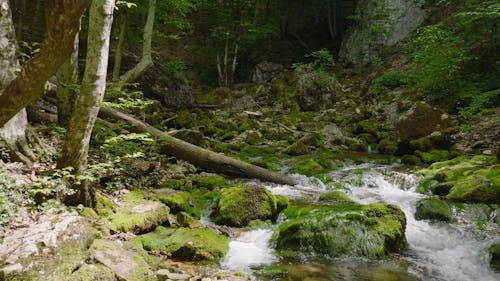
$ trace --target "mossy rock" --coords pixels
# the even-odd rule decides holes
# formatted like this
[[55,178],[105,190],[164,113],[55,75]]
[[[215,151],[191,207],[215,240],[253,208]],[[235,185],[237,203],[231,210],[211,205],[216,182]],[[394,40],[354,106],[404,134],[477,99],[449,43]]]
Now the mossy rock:
[[308,146],[301,141],[298,141],[289,146],[283,150],[283,153],[294,156],[298,156],[307,154],[309,151],[309,150]]
[[283,211],[288,220],[281,224],[275,234],[277,249],[283,253],[306,253],[310,255],[324,255],[332,257],[339,257],[346,256],[376,258],[384,257],[391,252],[399,251],[406,246],[405,230],[406,220],[404,213],[397,206],[385,204],[358,205],[349,203],[329,206],[292,206]]
[[197,209],[195,205],[195,201],[192,197],[190,193],[183,191],[173,191],[169,189],[163,189],[159,190],[155,190],[153,196],[161,202],[169,207],[171,213],[176,214],[181,212],[185,212],[197,218],[201,217],[200,216],[200,210]]
[[446,221],[451,221],[452,217],[451,216],[451,211],[449,206],[438,198],[428,198],[417,201],[416,206],[415,218],[418,220],[429,219],[429,220]]
[[431,163],[448,160],[450,157],[449,151],[445,150],[431,150],[430,152],[426,152],[418,151],[415,152],[423,162],[428,164]]
[[226,236],[220,235],[208,228],[198,228],[194,229],[184,228],[167,228],[159,226],[153,232],[140,236],[134,239],[140,242],[145,250],[150,251],[162,251],[170,253],[173,258],[181,260],[194,261],[203,261],[216,262],[226,255],[229,248],[229,240]]
[[120,242],[122,241],[115,241],[96,239],[91,246],[89,250],[89,257],[112,270],[119,280],[128,281],[157,281],[156,277],[152,271],[145,258],[146,253],[142,249],[140,251],[131,244]]
[[222,190],[215,209],[212,215],[215,223],[229,226],[242,227],[247,225],[252,220],[260,219],[261,220],[274,220],[277,216],[277,198],[269,191],[263,187],[246,187],[236,186]]
[[380,153],[385,154],[392,155],[397,152],[398,148],[398,143],[392,139],[388,138],[386,139],[382,139],[377,145],[377,149],[379,152]]
[[337,204],[342,203],[351,203],[353,202],[351,198],[349,198],[346,194],[341,191],[334,190],[336,191],[331,191],[324,193],[319,196],[319,201],[321,202]]
[[161,184],[162,189],[163,188],[166,188],[178,190],[183,190],[188,191],[192,190],[193,186],[193,184],[191,180],[185,179],[169,179],[165,181]]
[[426,169],[418,171],[417,174],[423,175],[424,178],[419,185],[418,191],[432,190],[436,185],[444,183],[452,188],[446,196],[447,199],[460,202],[479,203],[500,203],[500,165],[496,164],[495,156],[482,156],[461,156],[450,160],[434,163]]
[[408,165],[422,165],[422,162],[418,156],[412,155],[404,155],[401,159],[402,163]]
[[217,188],[221,188],[228,187],[229,185],[228,181],[223,177],[218,175],[214,175],[212,176],[203,176],[195,178],[192,178],[193,185],[194,185],[199,188],[204,188],[209,190],[213,190]]
[[117,208],[117,205],[112,200],[101,194],[97,193],[96,192],[95,201],[95,205],[94,209],[96,213],[100,216],[105,217],[113,214]]
[[295,166],[293,167],[291,171],[295,173],[298,173],[307,176],[314,176],[319,175],[325,173],[325,169],[321,164],[314,160],[310,159],[304,159],[294,163]]
[[491,256],[490,264],[493,269],[499,272],[500,272],[500,243],[496,243],[498,244],[494,244],[488,248],[488,251]]
[[169,215],[169,208],[163,204],[156,201],[144,200],[142,191],[138,190],[135,190],[126,195],[122,207],[118,209],[115,213],[107,217],[110,222],[110,229],[113,233],[120,232],[131,232],[137,234],[145,233],[168,221]]
[[277,207],[277,211],[278,213],[285,209],[289,206],[290,202],[288,198],[286,196],[282,195],[277,195],[279,196],[276,196]]
[[67,281],[93,281],[97,280],[102,281],[118,281],[114,272],[110,269],[102,265],[85,264],[76,271],[71,274]]

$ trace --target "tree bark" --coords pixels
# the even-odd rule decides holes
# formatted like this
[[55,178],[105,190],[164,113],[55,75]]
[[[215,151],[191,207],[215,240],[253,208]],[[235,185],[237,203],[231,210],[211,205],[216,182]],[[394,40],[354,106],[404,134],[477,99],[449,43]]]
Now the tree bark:
[[213,152],[191,144],[173,137],[167,133],[159,130],[137,119],[115,109],[107,108],[101,108],[99,113],[101,117],[106,117],[125,121],[132,126],[135,131],[140,132],[145,132],[149,133],[154,137],[161,141],[161,151],[167,154],[187,161],[198,167],[206,170],[224,174],[226,175],[247,178],[254,178],[259,180],[281,184],[295,185],[299,183],[296,179],[286,175],[270,171],[266,169],[217,153]]
[[0,98],[0,126],[2,126],[21,110],[38,99],[43,93],[44,84],[59,68],[70,55],[73,50],[75,36],[78,32],[80,23],[79,19],[89,4],[89,0],[45,0],[45,10],[47,26],[47,32],[40,51],[27,64],[10,84],[6,88]]
[[[0,0],[0,96],[2,95],[1,90],[5,88],[16,77],[16,73],[20,68],[19,62],[17,58],[17,45],[11,11],[8,0]],[[26,134],[28,126],[27,117],[25,109],[21,109],[16,115],[11,118],[4,125],[0,125],[0,147],[5,146],[9,153],[9,157],[11,161],[19,161],[29,165],[35,160],[35,156],[28,147],[28,143],[26,138]]]
[[120,77],[121,81],[129,83],[133,82],[141,76],[153,65],[152,56],[152,36],[155,17],[156,4],[156,0],[149,0],[149,7],[145,27],[144,25],[143,46],[142,57],[136,66],[128,71]]
[[[106,82],[110,35],[113,17],[114,4],[115,0],[93,0],[91,6],[89,14],[89,20],[88,43],[85,69],[80,92],[74,106],[74,112],[70,120],[63,148],[61,157],[58,162],[58,168],[71,167],[76,175],[81,175],[87,170],[87,160],[89,145],[91,134],[104,94]],[[85,181],[73,187],[76,193],[67,197],[64,201],[70,205],[82,204],[85,206],[91,206],[93,198],[93,191],[90,187],[88,182]]]
[[78,64],[79,42],[79,33],[77,33],[74,38],[74,45],[72,54],[70,56],[63,64],[59,69],[56,74],[58,85],[56,93],[57,97],[57,110],[58,120],[59,124],[66,126],[70,120],[73,110],[73,105],[76,97],[75,86],[78,82]]
[[114,62],[112,76],[112,80],[115,81],[119,81],[120,79],[120,74],[122,58],[126,32],[127,22],[127,7],[122,7],[122,10],[120,11],[119,18],[119,33],[117,45],[115,51]]

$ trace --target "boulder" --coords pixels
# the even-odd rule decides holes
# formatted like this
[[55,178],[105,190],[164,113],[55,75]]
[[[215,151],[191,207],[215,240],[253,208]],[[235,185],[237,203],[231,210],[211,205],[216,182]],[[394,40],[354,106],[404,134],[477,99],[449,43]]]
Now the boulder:
[[68,281],[93,281],[97,280],[102,281],[118,281],[114,272],[110,269],[103,265],[85,264],[76,271],[72,273],[68,279]]
[[254,83],[260,84],[269,82],[277,76],[278,76],[278,74],[284,70],[284,66],[282,64],[274,63],[275,62],[262,61],[256,65],[251,77],[251,81]]
[[417,102],[413,107],[400,117],[396,124],[396,129],[400,140],[408,142],[411,140],[420,138],[428,135],[436,131],[441,131],[452,126],[452,118],[446,113],[440,109],[431,106],[424,102]]
[[86,250],[88,246],[97,235],[97,231],[93,229],[90,223],[83,217],[66,212],[60,213],[46,213],[41,215],[36,222],[33,222],[26,227],[8,230],[0,244],[0,280],[63,280],[77,268],[86,258]]
[[122,201],[122,206],[117,209],[116,213],[110,215],[106,217],[110,222],[110,229],[113,233],[120,232],[131,232],[135,234],[139,234],[147,232],[168,221],[169,215],[169,208],[163,204],[156,201],[144,200],[143,197],[142,191],[138,190],[135,190],[126,195],[123,203]]
[[451,221],[452,217],[451,216],[451,211],[449,206],[438,198],[428,198],[419,200],[416,204],[416,208],[415,217],[417,220],[421,220],[425,219],[441,221]]
[[340,60],[349,63],[356,65],[363,65],[367,64],[380,55],[382,50],[386,50],[388,46],[393,46],[405,38],[425,21],[426,15],[424,8],[425,0],[362,0],[357,2],[355,14],[353,18],[360,19],[357,23],[353,24],[342,43],[339,55]]
[[140,242],[144,249],[148,251],[161,251],[169,253],[172,258],[188,261],[217,261],[224,257],[229,248],[229,239],[225,236],[218,234],[210,228],[198,228],[194,229],[184,228],[167,228],[159,226],[155,231],[142,235],[133,240]]
[[213,220],[215,223],[229,226],[240,227],[246,226],[251,220],[266,220],[270,219],[273,220],[278,216],[277,207],[277,199],[270,191],[263,187],[250,187],[234,186],[236,187],[227,188],[221,191],[215,210],[212,214]]
[[295,252],[306,253],[310,255],[325,255],[331,257],[340,257],[345,256],[375,258],[383,257],[390,252],[398,251],[406,246],[405,230],[406,220],[404,213],[397,206],[384,204],[357,205],[357,204],[348,203],[339,205],[325,206],[292,206],[282,212],[288,220],[281,224],[275,234],[277,249],[285,253]]
[[492,268],[499,272],[500,272],[500,243],[496,243],[498,244],[494,244],[489,247],[488,251],[491,256],[491,258],[490,263]]
[[296,76],[297,100],[299,106],[302,111],[314,111],[327,109],[331,107],[337,98],[335,94],[340,91],[338,88],[339,84],[334,75],[323,71],[317,71],[307,68],[298,68],[294,71]]
[[197,146],[206,148],[207,147],[207,143],[203,135],[200,131],[191,129],[179,129],[181,130],[177,130],[169,132],[171,136],[182,140]]
[[89,249],[89,255],[91,259],[105,266],[114,272],[119,280],[128,281],[157,281],[156,277],[147,263],[144,258],[144,255],[140,253],[130,245],[128,245],[120,241],[115,241],[96,239]]
[[435,163],[426,168],[416,173],[425,176],[421,182],[422,192],[434,191],[438,194],[446,194],[446,199],[454,201],[472,203],[500,203],[500,164],[496,164],[496,156],[489,156],[479,155],[477,156],[462,156],[449,160]]
[[176,214],[181,212],[185,212],[189,214],[198,218],[200,217],[200,210],[197,209],[194,203],[194,199],[192,197],[190,193],[183,191],[176,191],[169,189],[159,189],[154,191],[154,197],[169,207],[171,213]]

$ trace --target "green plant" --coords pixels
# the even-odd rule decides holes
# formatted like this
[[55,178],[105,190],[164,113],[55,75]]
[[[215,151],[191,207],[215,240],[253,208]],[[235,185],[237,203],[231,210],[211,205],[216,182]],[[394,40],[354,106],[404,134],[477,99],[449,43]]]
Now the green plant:
[[144,110],[155,102],[150,100],[146,100],[142,92],[138,90],[133,90],[137,88],[138,84],[134,83],[115,82],[107,84],[105,95],[105,101],[101,103],[101,107],[110,107],[131,112],[141,116],[145,118]]
[[379,94],[386,90],[391,90],[401,86],[409,85],[412,81],[411,77],[408,74],[399,72],[390,72],[379,76],[374,79],[373,85],[370,89],[370,93],[371,92],[375,94]]
[[292,68],[307,68],[312,69],[325,70],[325,71],[333,69],[335,66],[335,62],[331,53],[326,49],[322,49],[320,50],[314,51],[304,56],[312,60],[308,63],[299,63],[293,64]]

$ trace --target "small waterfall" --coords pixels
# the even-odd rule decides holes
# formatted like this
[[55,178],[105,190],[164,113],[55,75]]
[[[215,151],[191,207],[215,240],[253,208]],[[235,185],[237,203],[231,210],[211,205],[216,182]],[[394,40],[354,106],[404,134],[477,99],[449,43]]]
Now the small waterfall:
[[[359,180],[355,181],[350,180],[346,184],[350,191],[350,196],[359,203],[365,203],[383,202],[397,205],[405,212],[407,219],[406,235],[409,245],[408,255],[403,258],[415,265],[410,268],[411,272],[422,280],[471,281],[493,281],[500,280],[500,275],[494,272],[489,268],[485,249],[494,242],[495,238],[476,240],[463,224],[432,222],[424,220],[414,220],[415,202],[425,196],[415,192],[419,178],[412,175],[383,169],[371,169],[359,176]],[[500,238],[496,237],[497,243]]]
[[221,263],[222,269],[241,271],[250,272],[251,267],[270,264],[279,260],[274,254],[269,244],[272,233],[272,229],[258,229],[246,232],[230,242],[229,247],[229,251],[228,253]]

